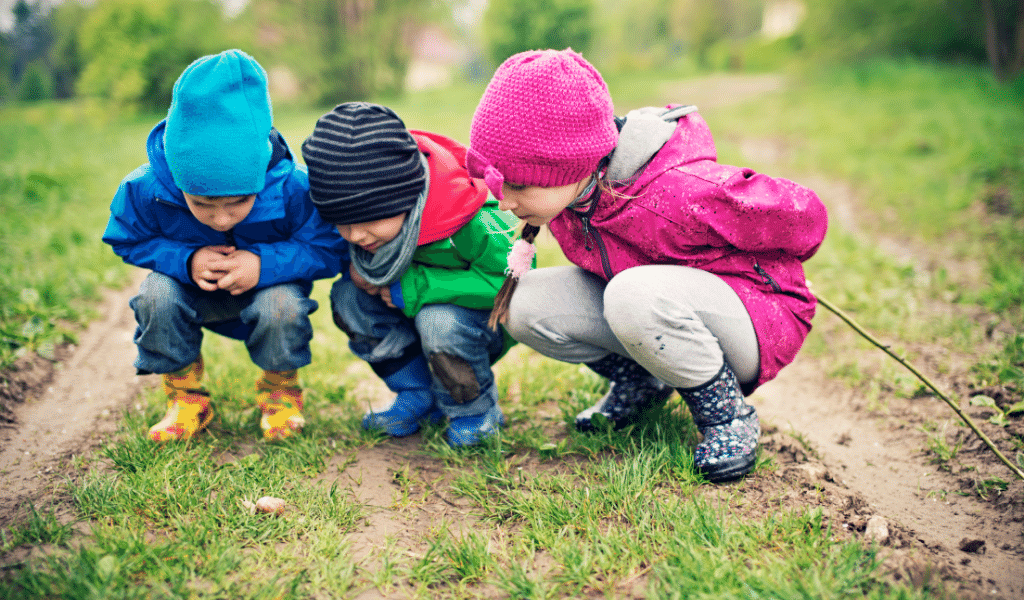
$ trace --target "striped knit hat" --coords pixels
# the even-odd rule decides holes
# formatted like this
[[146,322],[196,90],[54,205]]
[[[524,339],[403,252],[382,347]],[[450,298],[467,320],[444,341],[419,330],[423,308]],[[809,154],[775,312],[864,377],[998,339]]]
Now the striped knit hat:
[[410,211],[414,207],[427,179],[417,144],[401,120],[390,108],[365,102],[351,102],[338,105],[319,119],[312,133],[302,144],[301,151],[308,169],[311,199],[325,221],[338,225],[368,222],[387,218]]

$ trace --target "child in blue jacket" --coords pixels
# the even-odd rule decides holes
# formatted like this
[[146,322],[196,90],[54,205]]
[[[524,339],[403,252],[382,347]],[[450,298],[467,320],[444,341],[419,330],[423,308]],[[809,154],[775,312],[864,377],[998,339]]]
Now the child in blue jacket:
[[168,115],[151,132],[146,143],[149,161],[124,178],[111,204],[111,214],[103,238],[124,261],[151,271],[130,303],[138,323],[134,339],[139,351],[135,365],[140,374],[161,373],[167,400],[167,415],[148,431],[154,441],[189,439],[207,426],[213,417],[209,395],[201,386],[204,364],[200,351],[204,328],[245,342],[252,361],[264,371],[256,383],[256,394],[265,440],[286,438],[303,427],[302,396],[297,370],[311,362],[312,327],[308,315],[319,307],[309,296],[314,280],[336,276],[347,257],[347,244],[330,224],[323,222],[308,197],[308,174],[295,164],[291,150],[272,125],[272,110],[265,71],[252,57],[236,49],[193,61],[176,82]]

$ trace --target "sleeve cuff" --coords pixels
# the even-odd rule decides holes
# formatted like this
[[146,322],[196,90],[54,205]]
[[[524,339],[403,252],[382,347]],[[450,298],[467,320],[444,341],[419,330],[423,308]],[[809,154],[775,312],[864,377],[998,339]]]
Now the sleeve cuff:
[[391,300],[397,309],[404,309],[405,307],[404,299],[402,295],[401,280],[395,282],[390,286]]

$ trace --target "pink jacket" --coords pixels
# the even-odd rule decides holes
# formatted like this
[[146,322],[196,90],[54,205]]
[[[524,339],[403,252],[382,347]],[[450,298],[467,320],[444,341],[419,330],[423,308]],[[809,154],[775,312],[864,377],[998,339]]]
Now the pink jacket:
[[810,329],[817,301],[807,287],[802,263],[813,255],[822,243],[827,227],[826,209],[814,192],[788,180],[768,177],[748,169],[718,164],[715,146],[706,122],[695,112],[680,119],[673,134],[631,184],[619,189],[620,196],[603,193],[589,219],[573,209],[566,209],[548,224],[569,261],[607,280],[625,269],[646,264],[677,264],[701,269],[718,275],[737,292],[753,322],[759,343],[760,373],[757,381],[745,389],[746,394],[775,377],[781,368],[793,361]]

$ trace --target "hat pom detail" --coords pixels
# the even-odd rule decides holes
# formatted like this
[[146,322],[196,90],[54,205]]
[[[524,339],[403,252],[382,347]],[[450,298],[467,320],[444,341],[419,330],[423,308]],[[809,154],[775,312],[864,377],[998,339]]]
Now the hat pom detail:
[[522,239],[518,239],[514,244],[507,257],[508,266],[505,273],[513,278],[518,280],[530,270],[531,270],[534,257],[536,253],[536,247],[534,244]]

